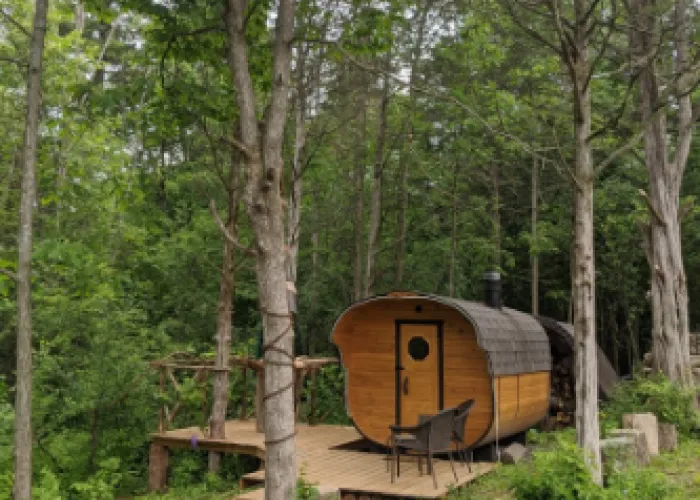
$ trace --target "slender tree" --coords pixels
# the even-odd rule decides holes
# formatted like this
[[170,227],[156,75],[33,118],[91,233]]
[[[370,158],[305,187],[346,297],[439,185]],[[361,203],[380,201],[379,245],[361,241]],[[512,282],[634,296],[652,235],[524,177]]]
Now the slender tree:
[[36,0],[35,11],[29,58],[29,69],[27,79],[27,108],[22,159],[23,169],[20,215],[17,285],[18,326],[17,335],[17,379],[15,411],[15,459],[14,498],[18,500],[30,500],[32,493],[32,426],[31,422],[32,408],[32,328],[31,279],[33,240],[33,215],[36,202],[36,165],[39,124],[40,120],[42,67],[46,28],[48,0]]
[[[227,219],[224,225],[215,213],[225,235],[223,243],[219,296],[217,304],[215,375],[214,374],[213,402],[210,427],[210,433],[213,438],[225,439],[225,425],[229,394],[229,357],[232,337],[233,301],[235,293],[235,272],[236,248],[232,240],[236,239],[240,193],[239,185],[240,173],[240,154],[235,150],[231,156],[231,162],[228,181],[225,187],[227,196]],[[221,458],[219,452],[210,452],[209,457],[209,472],[218,472]],[[212,204],[212,211],[217,210]]]
[[375,260],[377,255],[381,225],[382,209],[382,195],[385,159],[385,148],[387,129],[387,109],[389,101],[389,88],[390,82],[389,77],[384,77],[382,86],[379,109],[378,127],[375,150],[375,156],[372,174],[369,225],[369,231],[367,241],[367,258],[365,272],[365,284],[364,297],[372,296],[374,290],[376,270]]
[[265,495],[270,500],[293,498],[296,483],[295,432],[293,390],[293,327],[287,299],[285,217],[281,185],[283,169],[282,149],[288,108],[295,5],[294,0],[280,0],[277,8],[275,33],[273,46],[272,83],[269,102],[260,127],[256,111],[258,103],[251,76],[249,62],[249,50],[246,34],[249,4],[244,0],[228,0],[226,17],[229,46],[229,62],[237,97],[241,134],[240,146],[247,171],[247,183],[244,198],[252,225],[255,240],[254,249],[260,306],[263,318],[264,338],[265,383],[264,410],[266,454]]
[[[543,0],[533,10],[554,28],[550,33],[541,32],[534,28],[521,16],[522,10],[529,8],[525,2],[501,0],[512,20],[532,37],[557,53],[569,78],[573,111],[574,161],[572,175],[574,187],[574,235],[572,255],[573,315],[575,338],[576,426],[578,445],[583,449],[586,461],[595,481],[602,484],[598,415],[598,382],[596,352],[595,279],[593,195],[596,172],[591,141],[592,124],[591,79],[594,66],[590,58],[592,36],[600,29],[598,20],[595,15],[602,6],[595,0],[573,0],[570,8],[561,0]],[[515,7],[519,5],[523,6],[520,12]]]

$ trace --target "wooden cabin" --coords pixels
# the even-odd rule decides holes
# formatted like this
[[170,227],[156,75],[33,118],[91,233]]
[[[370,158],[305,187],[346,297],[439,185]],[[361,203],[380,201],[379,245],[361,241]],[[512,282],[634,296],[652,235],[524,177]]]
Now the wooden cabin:
[[428,294],[398,292],[366,299],[352,305],[338,317],[331,334],[331,341],[338,347],[346,376],[346,403],[348,412],[359,432],[366,438],[380,445],[388,443],[390,425],[416,425],[421,414],[431,414],[473,398],[476,402],[467,423],[467,446],[481,446],[527,430],[547,415],[550,401],[550,372],[552,364],[549,341],[544,329],[534,317],[508,308]]

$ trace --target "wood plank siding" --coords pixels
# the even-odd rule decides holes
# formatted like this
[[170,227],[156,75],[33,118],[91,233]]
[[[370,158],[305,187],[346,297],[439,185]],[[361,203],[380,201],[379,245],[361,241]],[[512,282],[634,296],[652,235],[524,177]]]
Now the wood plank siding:
[[[467,445],[483,444],[527,429],[545,416],[549,405],[550,377],[549,371],[491,377],[487,352],[479,347],[474,327],[463,313],[452,306],[422,297],[402,298],[387,296],[356,305],[341,316],[332,333],[332,341],[338,346],[346,373],[346,402],[348,411],[359,431],[366,437],[380,444],[385,444],[389,436],[389,425],[415,425],[416,414],[454,406],[472,397],[476,403],[467,423]],[[417,363],[406,363],[408,339],[421,333],[430,346],[430,355],[426,358],[418,381]],[[435,346],[438,332],[443,343]],[[494,398],[497,402],[498,414],[494,414]],[[440,372],[432,375],[436,363]],[[436,381],[439,394],[435,395]]]

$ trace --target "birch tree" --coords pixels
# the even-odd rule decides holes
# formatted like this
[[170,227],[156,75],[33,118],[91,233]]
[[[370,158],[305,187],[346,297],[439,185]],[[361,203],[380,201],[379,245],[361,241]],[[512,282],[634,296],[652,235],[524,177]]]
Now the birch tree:
[[[577,442],[584,452],[584,456],[595,481],[600,484],[602,480],[598,416],[598,382],[596,352],[594,224],[593,195],[596,171],[593,157],[592,130],[591,79],[595,65],[590,56],[592,38],[601,25],[596,16],[601,6],[597,0],[574,0],[570,3],[559,0],[546,0],[537,4],[534,10],[544,22],[548,22],[554,29],[549,32],[540,32],[519,15],[520,11],[531,8],[523,2],[523,9],[517,9],[521,2],[501,1],[515,23],[532,37],[558,54],[569,81],[573,114],[574,156],[572,175],[574,194],[574,237],[572,254],[573,316],[575,339],[576,419]],[[606,47],[602,47],[594,60],[599,60]]]
[[291,46],[293,39],[295,0],[280,0],[276,13],[270,97],[260,125],[256,111],[259,103],[251,77],[249,62],[249,50],[246,34],[248,14],[248,2],[244,0],[228,0],[226,20],[229,46],[229,61],[237,99],[241,136],[239,146],[244,156],[247,178],[244,199],[251,222],[255,239],[254,249],[260,308],[263,319],[264,336],[265,382],[264,410],[266,454],[265,495],[268,500],[293,498],[296,483],[295,432],[293,390],[293,328],[287,300],[284,204],[281,186],[283,169],[282,148],[289,101]]

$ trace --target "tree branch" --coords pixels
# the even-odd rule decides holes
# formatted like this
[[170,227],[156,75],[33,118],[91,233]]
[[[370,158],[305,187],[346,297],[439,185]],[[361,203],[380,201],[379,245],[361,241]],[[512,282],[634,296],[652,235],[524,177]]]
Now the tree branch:
[[549,48],[557,54],[563,57],[562,48],[556,46],[535,30],[525,25],[525,23],[520,20],[518,15],[516,14],[510,1],[508,0],[500,0],[501,5],[507,10],[511,19],[518,27],[524,31],[531,37],[538,41]]
[[649,209],[653,216],[657,220],[659,224],[665,227],[666,223],[654,205],[651,199],[644,189],[639,189],[638,191],[640,195],[645,201]]
[[679,221],[680,221],[684,220],[692,211],[694,207],[694,201],[691,199],[683,203],[680,207],[679,212],[679,217],[678,215]]
[[23,34],[29,38],[31,38],[31,34],[29,30],[11,16],[4,11],[5,10],[0,9],[0,13],[2,14],[3,18],[7,20],[11,24],[21,31]]
[[242,244],[230,233],[221,219],[218,213],[215,202],[212,198],[210,201],[210,210],[215,221],[220,230],[226,239],[232,244],[236,247],[241,250],[248,255],[254,256],[258,253],[255,250]]
[[0,62],[8,62],[14,64],[23,69],[26,69],[28,66],[26,62],[19,59],[14,58],[7,56],[0,55]]
[[644,129],[642,128],[639,132],[629,139],[627,143],[613,151],[604,161],[598,164],[595,168],[596,174],[598,174],[618,158],[633,148],[642,138],[644,134]]
[[0,268],[0,274],[2,274],[6,276],[16,282],[18,279],[18,277],[16,273],[10,270],[2,268]]
[[344,48],[341,41],[333,42],[322,42],[335,44],[339,51],[353,64],[371,73],[385,76],[402,87],[414,90],[428,96],[455,104],[458,107],[464,110],[479,122],[494,136],[500,136],[510,140],[517,144],[525,151],[538,157],[546,160],[547,158],[541,155],[530,145],[520,138],[509,133],[498,129],[490,124],[490,123],[471,107],[456,97],[451,95],[442,95],[429,88],[405,81],[400,77],[389,71],[371,65],[357,59]]

